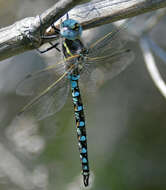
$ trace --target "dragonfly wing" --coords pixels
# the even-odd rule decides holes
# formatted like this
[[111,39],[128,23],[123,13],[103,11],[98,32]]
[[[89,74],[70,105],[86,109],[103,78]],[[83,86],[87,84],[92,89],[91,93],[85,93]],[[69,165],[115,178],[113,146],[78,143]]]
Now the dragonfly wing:
[[[127,32],[126,31],[128,23],[125,23],[118,27],[114,26],[113,26],[112,30],[101,37],[95,42],[91,44],[85,60],[85,71],[82,78],[84,80],[84,84],[89,88],[94,91],[107,80],[111,79],[116,76],[122,71],[133,61],[134,57],[134,55],[132,51],[126,50],[123,49],[125,45],[128,40]],[[108,28],[108,27],[103,31],[107,32]]]
[[[62,73],[62,67],[61,65],[58,71],[58,68],[54,66],[50,70],[50,67],[44,69],[33,74],[29,74],[23,81],[18,84],[16,91],[17,94],[30,96],[30,104],[26,105],[21,112],[29,114],[36,117],[38,121],[52,115],[61,109],[65,103],[67,96],[68,96],[69,86],[67,77],[64,75],[64,77],[60,80],[59,81],[60,76],[63,76]],[[57,84],[55,85],[51,85],[55,83]],[[58,81],[57,83],[54,81]]]
[[116,76],[126,68],[134,59],[134,54],[131,50],[127,50],[123,49],[111,55],[108,55],[100,57],[92,58],[88,59],[84,69],[85,71],[82,75],[81,80],[83,80],[83,82],[87,87],[90,86],[92,90],[92,88],[96,89],[101,86],[104,82],[111,79]]
[[57,64],[50,66],[47,67],[42,70],[40,70],[36,72],[32,73],[28,75],[18,84],[16,88],[16,92],[18,95],[25,96],[35,96],[42,92],[43,91],[61,76],[65,71],[65,65],[63,62],[59,62],[59,64]]
[[[95,42],[90,45],[89,52],[89,56],[91,57],[102,56],[108,54],[112,54],[118,50],[118,49],[122,49],[125,45],[128,40],[129,36],[127,36],[127,34],[126,29],[128,24],[126,23],[118,27],[114,26],[112,26],[112,30],[107,33],[103,36],[98,38]],[[105,28],[105,30],[107,31],[108,29],[109,28]]]
[[26,109],[23,113],[25,113],[34,117],[38,120],[41,120],[46,118],[47,117],[51,116],[60,110],[64,105],[68,96],[69,89],[69,85],[68,80],[61,80],[63,81],[58,83],[61,83],[53,87],[44,95],[36,101]]

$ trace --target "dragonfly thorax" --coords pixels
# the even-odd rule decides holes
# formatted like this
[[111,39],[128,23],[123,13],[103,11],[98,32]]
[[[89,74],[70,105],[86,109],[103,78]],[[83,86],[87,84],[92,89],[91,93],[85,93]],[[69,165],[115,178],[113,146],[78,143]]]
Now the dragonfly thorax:
[[[67,59],[67,68],[71,68],[72,65],[73,68],[71,72],[72,74],[73,70],[77,69],[78,72],[81,72],[84,66],[84,60],[86,59],[86,55],[87,51],[82,42],[80,41],[82,40],[77,39],[73,41],[74,40],[71,40],[65,39],[62,46],[63,53],[66,58],[68,58],[70,59]],[[76,56],[74,59],[75,54]],[[71,57],[71,60],[70,58]]]
[[74,40],[71,40],[65,39],[62,46],[63,54],[66,56],[64,57],[69,57],[75,55],[80,55],[80,57],[84,55],[85,53],[85,48],[82,42],[80,41],[82,40],[77,39],[73,41]]

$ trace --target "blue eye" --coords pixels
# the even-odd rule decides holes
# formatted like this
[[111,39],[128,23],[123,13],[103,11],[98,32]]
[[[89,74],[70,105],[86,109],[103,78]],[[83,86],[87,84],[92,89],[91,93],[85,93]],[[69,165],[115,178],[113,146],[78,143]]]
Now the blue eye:
[[77,23],[76,23],[74,27],[74,30],[79,30],[80,25]]
[[71,25],[70,27],[73,31],[75,29],[75,25]]
[[80,36],[82,32],[82,28],[80,24],[76,21],[72,19],[67,19],[69,20],[66,20],[62,23],[61,28],[61,35],[66,38],[70,40],[74,40],[80,37]]

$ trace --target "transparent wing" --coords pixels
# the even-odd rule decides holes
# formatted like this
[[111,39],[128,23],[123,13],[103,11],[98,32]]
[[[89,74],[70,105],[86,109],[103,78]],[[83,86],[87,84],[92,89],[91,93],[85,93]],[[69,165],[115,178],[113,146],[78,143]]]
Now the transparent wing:
[[[88,68],[90,72],[90,69],[93,73],[93,70],[101,70],[104,75],[105,80],[111,79],[116,76],[126,68],[134,59],[134,53],[130,50],[126,49],[128,50],[122,50],[117,52],[112,55],[111,55],[100,57],[95,61],[93,62],[89,62],[88,64]],[[89,59],[92,60],[94,59]]]
[[37,120],[41,120],[46,118],[47,117],[51,116],[60,110],[64,105],[66,101],[68,95],[69,89],[68,80],[62,80],[59,84],[51,87],[50,85],[49,90],[50,91],[44,91],[44,93],[42,93],[30,102],[30,104],[27,104],[20,113],[23,114],[27,113],[25,114],[31,115],[37,119]]
[[127,27],[129,23],[125,24],[120,26],[121,27],[116,27],[112,28],[112,31],[107,33],[107,34],[100,38],[95,42],[90,45],[89,51],[87,56],[85,60],[85,71],[82,77],[83,82],[89,89],[88,85],[92,89],[93,87],[93,90],[98,87],[102,84],[107,80],[111,79],[116,76],[128,66],[134,59],[134,54],[131,50],[127,50],[123,48],[128,40],[127,35],[125,30]]
[[[61,61],[53,65],[47,67],[42,70],[40,70],[36,72],[32,73],[28,75],[17,85],[16,92],[18,95],[25,96],[36,96],[43,91],[61,76],[65,71],[65,65],[64,61]],[[54,69],[49,69],[52,68]]]
[[67,72],[62,73],[61,75],[62,70],[66,70],[61,68],[63,67],[61,65],[58,69],[57,64],[51,69],[50,69],[52,66],[45,68],[45,69],[29,75],[17,86],[16,93],[20,95],[26,95],[31,96],[31,100],[20,112],[20,114],[25,114],[25,113],[29,115],[35,116],[37,120],[41,120],[47,117],[52,115],[61,109],[65,103],[68,95],[69,87],[68,80],[66,76]]
[[[129,37],[127,34],[126,30],[128,26],[129,22],[122,24],[118,27],[114,26],[113,25],[111,31],[107,32],[106,34],[101,37],[100,37],[93,43],[89,46],[89,57],[93,57],[106,55],[109,54],[113,54],[113,53],[118,51],[118,49],[122,49],[122,47],[124,47],[129,38]],[[107,31],[110,27],[106,28],[102,28]]]
[[109,80],[116,76],[124,70],[134,59],[134,54],[131,50],[127,50],[123,49],[121,50],[120,50],[111,55],[111,54],[99,57],[87,59],[87,60],[84,71],[81,78],[82,82],[81,82],[86,89],[88,88],[89,89],[90,87],[90,91],[94,91],[98,88],[105,82],[108,80]]

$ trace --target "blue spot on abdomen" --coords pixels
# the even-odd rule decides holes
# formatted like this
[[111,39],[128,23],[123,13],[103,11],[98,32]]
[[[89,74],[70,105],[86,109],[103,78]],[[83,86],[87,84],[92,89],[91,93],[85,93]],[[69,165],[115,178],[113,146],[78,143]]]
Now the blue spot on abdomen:
[[79,126],[82,127],[86,124],[82,121],[80,121]]
[[86,153],[88,151],[84,148],[82,148],[82,153]]
[[83,170],[88,170],[88,168],[85,164],[85,166],[83,166]]
[[78,106],[77,109],[77,111],[79,111],[83,110],[83,107],[82,106]]
[[83,135],[81,138],[80,136],[80,141],[85,141],[86,139],[85,135],[84,137]]
[[72,88],[76,88],[77,86],[77,82],[76,81],[72,81],[71,79],[71,86]]
[[76,92],[72,92],[72,96],[74,97],[78,97],[80,93],[77,91]]
[[83,163],[87,163],[87,159],[85,158],[83,158],[82,161]]

